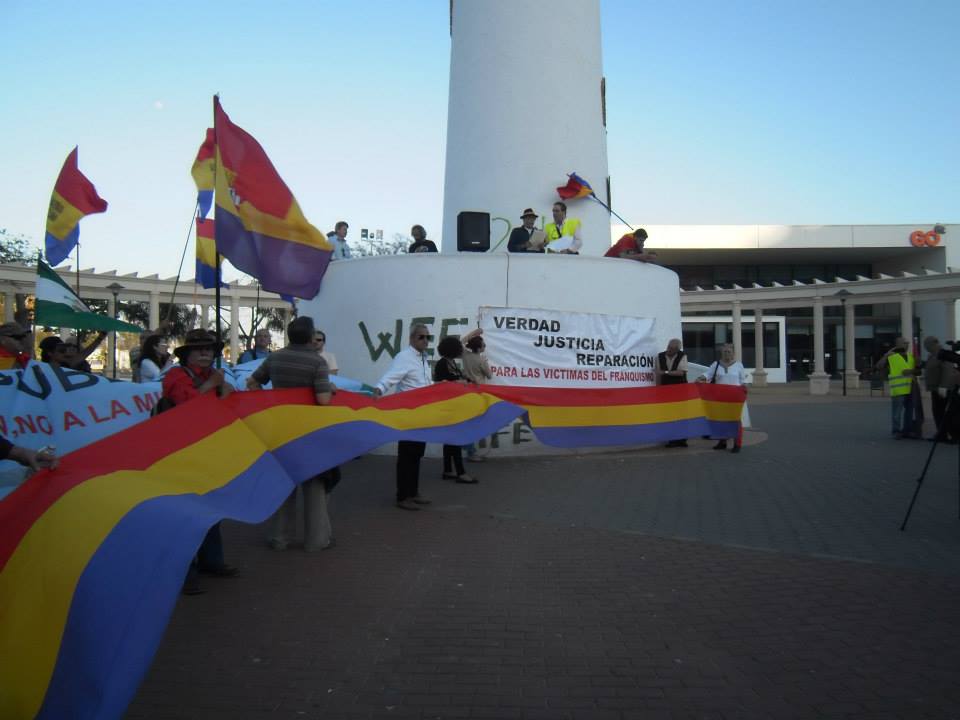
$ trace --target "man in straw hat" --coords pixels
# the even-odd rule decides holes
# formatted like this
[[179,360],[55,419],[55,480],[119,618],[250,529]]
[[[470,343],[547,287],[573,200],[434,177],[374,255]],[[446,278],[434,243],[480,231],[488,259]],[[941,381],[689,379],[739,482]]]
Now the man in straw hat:
[[540,253],[544,252],[545,232],[534,227],[539,215],[531,208],[526,208],[521,215],[522,226],[512,230],[508,241],[508,252],[525,252]]
[[[213,334],[203,329],[194,329],[187,333],[183,344],[173,350],[174,355],[179,359],[179,364],[170,369],[162,380],[163,398],[173,405],[180,405],[209,392],[213,392],[223,398],[232,391],[232,386],[226,381],[223,370],[212,367],[215,359],[223,349],[223,343],[217,341]],[[196,564],[192,564],[183,588],[184,594],[198,594],[203,592],[197,581],[197,571],[217,576],[228,577],[236,574],[238,569],[225,563],[220,526],[218,522],[208,532],[197,553]]]

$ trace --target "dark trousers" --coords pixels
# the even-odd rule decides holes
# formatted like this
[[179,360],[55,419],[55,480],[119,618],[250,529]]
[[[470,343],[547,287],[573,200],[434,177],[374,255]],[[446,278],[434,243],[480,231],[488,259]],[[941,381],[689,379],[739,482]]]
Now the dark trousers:
[[462,456],[462,447],[455,445],[443,445],[443,471],[445,474],[454,472],[458,476],[465,474]]
[[225,564],[222,538],[220,528],[220,522],[211,527],[198,550],[197,555],[197,565],[202,569],[216,569],[221,567]]
[[[937,430],[937,438],[942,441],[953,439],[957,437],[955,429],[950,427],[946,418],[946,414],[949,398],[942,397],[936,392],[931,392],[931,399],[932,410]],[[954,413],[957,408],[953,408],[950,415],[957,417]]]
[[425,451],[425,443],[412,441],[398,441],[397,470],[397,502],[417,496],[419,479],[420,461]]

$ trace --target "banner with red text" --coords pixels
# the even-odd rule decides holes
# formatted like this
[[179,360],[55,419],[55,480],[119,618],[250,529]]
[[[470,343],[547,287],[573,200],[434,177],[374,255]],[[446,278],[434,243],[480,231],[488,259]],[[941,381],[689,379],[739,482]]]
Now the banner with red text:
[[526,308],[480,307],[480,323],[493,376],[492,383],[542,387],[624,387],[651,386],[655,384],[655,363],[658,350],[653,332],[655,319],[601,314],[576,313]]

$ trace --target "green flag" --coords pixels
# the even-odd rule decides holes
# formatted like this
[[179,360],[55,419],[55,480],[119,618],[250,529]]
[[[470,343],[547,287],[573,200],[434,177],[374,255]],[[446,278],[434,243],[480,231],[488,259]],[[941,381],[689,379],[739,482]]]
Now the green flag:
[[59,276],[55,271],[38,258],[38,267],[35,308],[35,323],[39,325],[92,330],[141,333],[145,330],[137,325],[120,321],[91,311],[85,304]]

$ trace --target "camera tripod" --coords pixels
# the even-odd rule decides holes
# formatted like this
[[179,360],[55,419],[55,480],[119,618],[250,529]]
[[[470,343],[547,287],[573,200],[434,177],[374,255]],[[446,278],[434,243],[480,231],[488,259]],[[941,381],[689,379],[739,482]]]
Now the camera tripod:
[[[958,396],[960,388],[954,387],[948,395],[942,418],[941,427],[938,427],[934,440],[920,476],[917,480],[917,485],[907,510],[900,530],[904,531],[936,450],[942,439],[950,433],[957,437],[957,431],[960,426],[960,400]],[[958,455],[958,502],[960,502],[960,455]],[[958,518],[960,518],[960,506],[958,506]],[[958,441],[958,452],[960,452],[960,441]]]

